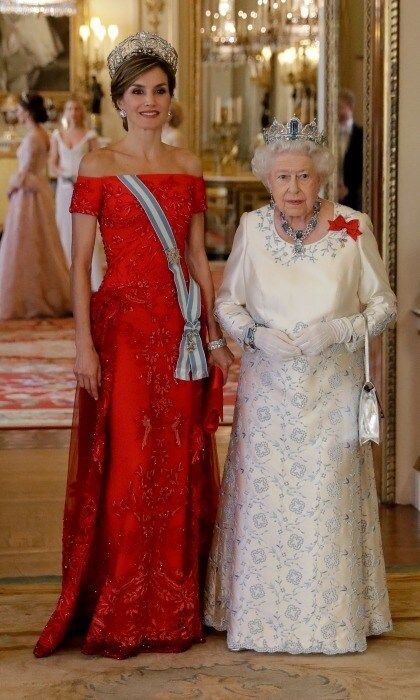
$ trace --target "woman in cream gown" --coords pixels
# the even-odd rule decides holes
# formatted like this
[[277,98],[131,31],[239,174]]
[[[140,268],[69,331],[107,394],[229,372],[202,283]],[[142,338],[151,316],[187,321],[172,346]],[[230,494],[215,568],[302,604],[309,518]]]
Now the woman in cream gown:
[[46,173],[49,145],[48,135],[41,125],[47,118],[42,97],[36,93],[22,93],[18,110],[19,121],[27,126],[28,132],[17,151],[19,171],[11,180],[9,190],[9,203],[0,250],[0,319],[8,319],[63,316],[71,313],[69,274],[55,221],[53,195]]
[[[61,241],[69,269],[71,265],[72,219],[69,209],[73,192],[73,184],[76,180],[81,159],[88,152],[98,147],[96,131],[85,129],[83,122],[84,118],[84,110],[82,104],[76,99],[72,98],[66,102],[63,115],[67,121],[68,129],[63,132],[57,129],[52,133],[51,156],[51,163],[52,169],[57,175],[56,202],[56,220],[58,227]],[[103,248],[99,235],[97,235],[92,260],[91,283],[92,291],[97,291],[103,279],[103,270],[105,259]]]
[[368,217],[347,207],[321,200],[319,217],[307,243],[287,236],[287,221],[282,229],[280,207],[293,222],[293,211],[309,202],[306,221],[315,211],[317,193],[331,167],[331,158],[314,126],[305,133],[297,119],[286,126],[275,124],[268,133],[268,145],[258,148],[252,168],[271,190],[275,203],[242,215],[216,304],[216,314],[223,329],[244,347],[234,420],[222,488],[222,494],[208,570],[205,623],[227,633],[228,648],[275,652],[336,654],[366,650],[366,636],[391,630],[371,449],[369,445],[358,445],[358,402],[364,379],[363,350],[366,318],[370,336],[380,334],[395,317],[395,298],[390,288]]

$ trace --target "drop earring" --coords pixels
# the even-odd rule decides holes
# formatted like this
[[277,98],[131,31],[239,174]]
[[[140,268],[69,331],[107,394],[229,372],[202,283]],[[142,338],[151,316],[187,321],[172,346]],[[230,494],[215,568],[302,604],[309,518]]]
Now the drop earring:
[[120,109],[119,112],[121,118],[123,119],[127,117],[127,114],[125,110],[124,109]]
[[273,209],[275,206],[275,202],[273,196],[273,195],[270,191],[270,205]]

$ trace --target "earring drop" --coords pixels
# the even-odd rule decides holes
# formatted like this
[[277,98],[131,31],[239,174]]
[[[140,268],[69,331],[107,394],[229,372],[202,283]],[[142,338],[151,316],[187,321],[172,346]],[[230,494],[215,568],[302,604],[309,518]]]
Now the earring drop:
[[127,114],[125,110],[124,109],[120,109],[119,112],[121,118],[123,119],[127,117]]
[[275,206],[275,202],[274,200],[273,195],[274,194],[270,193],[270,205],[273,209]]

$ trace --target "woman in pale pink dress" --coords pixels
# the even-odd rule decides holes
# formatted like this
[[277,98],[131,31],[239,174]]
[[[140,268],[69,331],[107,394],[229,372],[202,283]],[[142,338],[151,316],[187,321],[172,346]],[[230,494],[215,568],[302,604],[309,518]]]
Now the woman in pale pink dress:
[[0,319],[7,319],[66,316],[71,312],[69,273],[55,221],[55,213],[53,196],[46,173],[50,137],[40,124],[48,120],[42,96],[35,93],[23,93],[20,98],[18,112],[19,121],[26,126],[28,132],[17,152],[19,167],[18,173],[11,180],[8,193],[9,205],[0,250]]

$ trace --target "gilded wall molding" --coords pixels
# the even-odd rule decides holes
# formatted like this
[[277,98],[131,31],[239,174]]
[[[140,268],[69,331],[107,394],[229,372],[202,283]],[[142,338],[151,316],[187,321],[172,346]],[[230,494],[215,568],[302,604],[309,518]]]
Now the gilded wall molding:
[[[397,292],[397,210],[398,198],[397,194],[398,174],[398,82],[399,60],[399,0],[387,0],[384,4],[384,49],[383,54],[384,76],[383,107],[383,162],[382,169],[384,174],[383,181],[382,220],[382,253],[392,288]],[[396,472],[396,328],[387,330],[383,338],[382,355],[382,378],[384,410],[386,417],[382,448],[382,486],[381,500],[385,503],[395,503]]]
[[[324,113],[324,121],[329,147],[336,161],[338,157],[338,132],[337,109],[339,85],[339,35],[340,5],[339,0],[324,0],[324,24],[325,54],[325,81],[324,92],[325,96]],[[335,169],[326,186],[326,197],[332,200],[336,199],[338,171]]]

